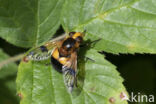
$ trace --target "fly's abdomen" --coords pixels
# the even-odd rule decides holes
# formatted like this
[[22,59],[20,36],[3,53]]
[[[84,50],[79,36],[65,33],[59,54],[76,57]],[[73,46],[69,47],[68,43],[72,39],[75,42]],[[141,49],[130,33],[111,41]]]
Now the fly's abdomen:
[[53,57],[51,57],[51,63],[54,69],[59,72],[62,73],[62,67],[63,65],[57,60]]
[[55,50],[54,48],[54,50],[51,57],[51,61],[52,65],[54,68],[55,69],[59,72],[63,73],[62,72],[62,69],[65,64],[66,66],[66,64],[68,60],[68,58],[66,57],[60,57],[59,52],[57,47]]

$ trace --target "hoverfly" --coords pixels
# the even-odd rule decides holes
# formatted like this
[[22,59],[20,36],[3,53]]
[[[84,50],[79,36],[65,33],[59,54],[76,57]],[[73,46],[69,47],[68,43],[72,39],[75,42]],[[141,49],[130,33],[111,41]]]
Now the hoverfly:
[[51,63],[54,68],[55,69],[59,72],[63,74],[64,80],[66,86],[70,93],[73,89],[73,88],[76,84],[77,65],[77,53],[80,46],[83,41],[83,38],[85,33],[83,32],[70,32],[68,35],[59,37],[59,38],[51,40],[47,42],[43,45],[33,49],[29,51],[26,57],[29,59],[27,60],[32,60],[39,61],[44,60],[50,58],[51,58]]

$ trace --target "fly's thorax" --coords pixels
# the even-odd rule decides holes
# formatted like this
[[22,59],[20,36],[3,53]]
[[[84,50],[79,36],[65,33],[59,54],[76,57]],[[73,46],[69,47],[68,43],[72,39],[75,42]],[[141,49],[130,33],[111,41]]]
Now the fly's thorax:
[[68,57],[69,55],[75,51],[77,51],[77,50],[79,47],[80,43],[76,41],[76,40],[70,37],[66,39],[65,39],[63,43],[62,44],[62,45],[59,49],[60,56],[64,57]]
[[75,49],[76,41],[76,40],[72,38],[68,38],[63,42],[62,47],[64,50],[69,51],[73,49],[74,47]]

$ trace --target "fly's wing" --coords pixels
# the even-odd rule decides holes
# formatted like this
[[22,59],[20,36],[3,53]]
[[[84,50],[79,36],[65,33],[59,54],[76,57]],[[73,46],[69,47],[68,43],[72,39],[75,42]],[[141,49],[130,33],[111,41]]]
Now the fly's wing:
[[59,37],[52,40],[51,40],[43,45],[32,49],[29,51],[26,57],[29,59],[27,60],[32,60],[39,61],[47,59],[50,57],[54,48],[55,47],[59,47],[61,45],[62,41],[65,37],[65,35],[63,35]]
[[38,61],[48,59],[51,55],[53,48],[49,50],[48,50],[46,46],[42,45],[42,46],[35,48],[29,51],[27,55],[28,60],[33,60]]
[[73,88],[76,83],[77,78],[76,80],[77,68],[77,53],[75,52],[71,54],[71,57],[69,61],[67,61],[67,62],[63,67],[62,72],[63,70],[63,75],[65,84],[68,89],[69,92],[72,92]]

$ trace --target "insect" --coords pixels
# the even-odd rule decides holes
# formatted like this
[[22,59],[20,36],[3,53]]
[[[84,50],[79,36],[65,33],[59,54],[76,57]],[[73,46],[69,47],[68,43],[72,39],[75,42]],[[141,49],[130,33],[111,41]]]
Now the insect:
[[29,59],[27,60],[32,60],[39,61],[44,60],[50,58],[51,58],[51,63],[54,68],[55,69],[59,72],[63,74],[64,80],[66,86],[70,93],[73,89],[73,88],[76,84],[77,64],[77,53],[81,44],[82,44],[84,35],[86,33],[82,32],[70,32],[68,35],[59,37],[59,38],[52,40],[49,41],[43,45],[33,49],[29,51],[26,57]]

